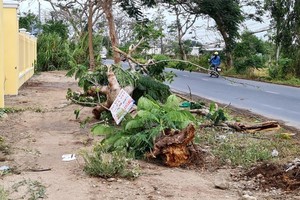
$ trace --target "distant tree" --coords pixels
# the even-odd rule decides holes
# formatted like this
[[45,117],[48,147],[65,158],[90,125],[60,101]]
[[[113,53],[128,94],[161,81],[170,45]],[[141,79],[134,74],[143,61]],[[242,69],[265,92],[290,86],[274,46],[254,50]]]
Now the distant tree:
[[177,32],[177,36],[176,39],[177,39],[180,58],[183,60],[185,60],[187,59],[186,55],[187,53],[185,50],[184,45],[183,38],[189,30],[194,24],[198,16],[197,14],[191,14],[186,12],[179,4],[175,3],[170,3],[169,2],[168,7],[170,10],[170,12],[174,13],[176,18],[175,22],[170,26],[171,30],[175,31]]
[[225,51],[227,60],[226,61],[227,66],[233,66],[232,57],[232,51],[235,45],[236,40],[239,36],[239,25],[243,22],[244,18],[242,12],[241,7],[238,0],[213,0],[215,1],[208,0],[204,0],[200,1],[196,0],[192,0],[190,1],[184,1],[183,5],[184,5],[187,11],[193,14],[203,15],[207,15],[211,17],[216,23],[216,28],[221,34],[224,40],[226,47]]
[[238,73],[245,72],[246,69],[251,68],[260,68],[264,67],[265,61],[266,61],[265,56],[268,53],[267,50],[265,43],[254,35],[247,31],[241,35],[241,40],[236,45],[233,52],[234,60],[234,67],[235,69]]
[[159,45],[161,50],[161,54],[163,54],[165,53],[165,49],[164,38],[165,38],[164,29],[166,29],[167,25],[166,21],[166,17],[163,12],[165,10],[162,8],[158,7],[157,12],[156,11],[153,17],[153,21],[155,21],[155,25],[157,29],[161,31],[163,33],[159,38]]
[[38,16],[30,12],[28,13],[23,13],[21,17],[20,15],[19,22],[19,28],[24,28],[28,31],[30,32],[34,32],[35,30],[39,28],[40,23],[39,22]]
[[93,28],[98,20],[103,14],[102,10],[100,9],[101,5],[99,5],[97,1],[91,0],[86,1],[70,0],[62,0],[58,1],[54,0],[45,0],[50,3],[53,9],[55,14],[52,14],[52,16],[58,18],[66,20],[70,24],[74,30],[75,34],[77,38],[82,38],[85,34],[85,32],[88,32],[89,56],[89,66],[92,71],[95,67],[95,59],[93,45]]
[[276,60],[279,61],[280,57],[288,58],[292,60],[292,66],[291,70],[293,70],[297,76],[300,76],[300,43],[300,1],[294,0],[278,0],[274,1],[270,0],[266,0],[265,9],[271,12],[272,22],[271,20],[272,26],[276,30],[272,39],[275,43],[276,47]]
[[47,34],[48,33],[54,33],[54,32],[58,34],[62,39],[66,40],[68,38],[69,34],[68,25],[66,24],[61,20],[58,21],[54,20],[49,20],[44,24],[42,26],[43,33]]

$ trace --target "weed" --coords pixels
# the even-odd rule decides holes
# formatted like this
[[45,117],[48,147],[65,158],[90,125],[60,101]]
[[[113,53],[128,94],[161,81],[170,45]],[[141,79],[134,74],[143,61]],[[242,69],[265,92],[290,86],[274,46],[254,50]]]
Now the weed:
[[46,198],[46,187],[39,182],[37,181],[33,181],[29,179],[27,180],[24,179],[24,180],[14,184],[12,187],[12,188],[14,191],[15,192],[19,192],[17,191],[21,188],[19,187],[25,187],[27,186],[26,194],[24,194],[21,198],[21,199],[25,199],[26,198],[29,200],[36,200],[42,198]]
[[86,128],[87,124],[91,121],[91,118],[89,117],[85,118],[84,120],[80,122],[80,128]]
[[119,177],[131,179],[137,178],[140,175],[139,168],[137,165],[133,163],[132,159],[128,159],[129,155],[125,151],[117,150],[112,152],[108,152],[102,145],[97,145],[94,150],[94,153],[91,155],[86,152],[83,152],[83,156],[86,163],[84,170],[90,175],[104,178]]
[[3,139],[0,135],[0,152],[4,153],[6,155],[10,154],[10,147],[6,144],[5,143],[4,137]]
[[17,108],[9,107],[7,108],[0,108],[0,117],[1,119],[4,115],[5,114],[14,113],[23,112],[29,110],[34,112],[41,113],[46,112],[41,108],[35,108],[31,107],[21,108]]
[[0,188],[0,199],[3,200],[8,200],[8,191],[6,191],[1,185]]
[[[202,130],[200,134],[196,136],[195,142],[201,145],[209,146],[213,154],[224,164],[229,164],[233,166],[239,166],[248,167],[259,162],[271,160],[275,162],[280,162],[280,160],[285,159],[294,158],[294,156],[297,156],[298,146],[293,144],[292,140],[283,139],[278,137],[276,134],[267,136],[263,134],[248,134],[234,133],[230,134],[220,130],[216,129],[211,129],[207,128]],[[279,152],[278,157],[272,157],[271,151],[275,149]]]

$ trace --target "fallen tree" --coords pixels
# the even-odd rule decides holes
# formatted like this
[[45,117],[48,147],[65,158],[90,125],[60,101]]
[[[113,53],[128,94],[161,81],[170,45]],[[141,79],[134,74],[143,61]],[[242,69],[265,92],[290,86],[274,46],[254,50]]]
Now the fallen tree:
[[106,101],[102,103],[99,103],[92,111],[93,114],[96,119],[100,119],[101,113],[106,110],[109,110],[110,107],[113,103],[120,91],[123,89],[131,96],[134,89],[134,87],[133,85],[129,85],[123,88],[120,85],[117,79],[115,74],[112,70],[110,66],[108,66],[107,69],[107,76],[108,84],[103,86],[92,86],[90,89],[91,91],[95,93],[99,93],[106,96]]

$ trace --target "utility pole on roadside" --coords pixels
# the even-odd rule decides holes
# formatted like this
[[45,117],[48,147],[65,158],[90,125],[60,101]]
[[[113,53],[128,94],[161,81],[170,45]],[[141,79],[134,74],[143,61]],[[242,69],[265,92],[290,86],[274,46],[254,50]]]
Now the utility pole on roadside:
[[40,0],[38,0],[38,13],[39,21],[41,24],[41,5]]

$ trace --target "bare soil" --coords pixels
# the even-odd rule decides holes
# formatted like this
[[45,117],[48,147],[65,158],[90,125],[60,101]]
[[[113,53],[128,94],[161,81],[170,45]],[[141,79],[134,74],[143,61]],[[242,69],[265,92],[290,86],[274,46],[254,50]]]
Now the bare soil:
[[[66,89],[79,90],[77,83],[74,79],[65,77],[65,72],[45,72],[35,76],[21,88],[18,96],[9,96],[5,98],[6,107],[21,108],[25,111],[10,114],[5,118],[0,120],[0,135],[10,147],[10,152],[7,156],[0,152],[0,166],[8,166],[12,169],[10,173],[0,175],[0,185],[9,192],[9,199],[37,199],[41,197],[53,200],[80,200],[125,199],[129,200],[140,199],[161,199],[190,200],[194,199],[213,200],[229,200],[242,199],[243,194],[258,199],[300,199],[299,192],[287,193],[283,190],[271,187],[267,190],[248,189],[249,179],[232,178],[241,173],[240,169],[221,168],[213,171],[202,168],[191,169],[175,168],[169,168],[156,164],[144,161],[139,161],[143,173],[140,177],[133,181],[121,179],[112,179],[108,180],[90,177],[83,171],[84,162],[79,152],[90,148],[99,140],[91,135],[89,126],[81,127],[79,123],[92,115],[90,108],[84,108],[81,112],[79,120],[75,120],[74,110],[82,107],[72,104],[66,100]],[[45,194],[33,198],[31,193],[34,189],[31,183],[36,181],[45,187]],[[76,160],[66,162],[62,161],[62,154],[76,154]],[[260,171],[258,174],[253,172],[253,176],[264,173]]]

